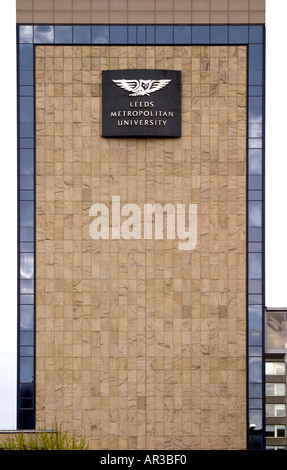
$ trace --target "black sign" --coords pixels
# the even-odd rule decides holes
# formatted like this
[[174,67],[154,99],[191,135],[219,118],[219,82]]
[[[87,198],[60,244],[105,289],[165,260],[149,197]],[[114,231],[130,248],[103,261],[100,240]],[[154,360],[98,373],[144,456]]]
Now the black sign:
[[102,71],[102,137],[181,137],[181,72],[168,70],[128,70]]

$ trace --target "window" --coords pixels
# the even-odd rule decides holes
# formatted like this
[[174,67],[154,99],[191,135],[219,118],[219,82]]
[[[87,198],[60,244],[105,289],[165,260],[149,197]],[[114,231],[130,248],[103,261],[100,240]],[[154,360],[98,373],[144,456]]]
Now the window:
[[266,365],[266,375],[285,375],[285,362],[267,362]]
[[266,383],[266,395],[269,396],[284,396],[285,394],[285,383]]
[[277,424],[279,425],[267,425],[266,428],[266,436],[269,437],[285,437],[285,425],[281,425]]
[[284,417],[285,415],[285,404],[266,404],[266,417]]

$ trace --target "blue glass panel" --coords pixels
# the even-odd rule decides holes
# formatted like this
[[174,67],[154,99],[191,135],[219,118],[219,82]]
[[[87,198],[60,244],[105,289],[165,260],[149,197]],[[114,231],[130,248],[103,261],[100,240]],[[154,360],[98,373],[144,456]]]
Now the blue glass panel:
[[230,26],[229,27],[229,43],[232,44],[248,44],[248,26],[242,25],[232,25]]
[[129,25],[131,26],[128,26],[128,43],[131,44],[136,44],[137,42],[137,27],[133,25]]
[[27,44],[20,44],[19,47],[19,69],[23,71],[32,71],[34,67],[34,56],[33,45]]
[[34,176],[26,175],[21,175],[20,178],[20,190],[24,190],[29,191],[30,189],[30,191],[34,189]]
[[19,43],[33,43],[33,26],[29,25],[20,25],[19,28]]
[[110,43],[115,44],[127,44],[128,41],[126,40],[128,39],[127,34],[127,26],[112,25],[111,27],[110,25]]
[[260,176],[256,176],[250,175],[248,179],[249,190],[261,190],[262,188],[262,177]]
[[34,140],[31,138],[20,138],[19,141],[19,148],[22,149],[33,149],[34,145]]
[[260,201],[250,201],[248,205],[248,220],[249,226],[260,227],[262,224],[262,202]]
[[264,146],[263,145],[262,139],[249,139],[248,142],[248,147],[251,149],[260,149]]
[[263,87],[261,86],[249,86],[248,88],[248,92],[249,96],[263,96]]
[[36,25],[38,26],[34,26],[34,41],[36,44],[43,43],[43,44],[48,43],[53,43],[54,41],[54,27],[49,25]]
[[254,294],[252,294],[248,296],[248,302],[251,306],[252,305],[262,304],[263,300],[262,295],[256,294],[258,295]]
[[21,191],[20,192],[20,200],[25,201],[23,200],[32,201],[34,200],[34,192],[32,191],[27,190],[23,190]]
[[191,42],[191,26],[185,26],[187,25],[177,26],[175,24],[174,29],[174,44],[190,44]]
[[261,139],[263,134],[262,125],[261,123],[256,123],[252,122],[250,123],[249,124],[249,137],[253,139]]
[[20,234],[19,232],[20,237],[20,241],[23,242],[33,242],[34,240],[34,228],[24,227],[20,227]]
[[[34,356],[34,350],[33,346],[21,346],[20,349],[20,356],[24,357],[22,356],[30,357]],[[27,399],[29,400],[23,399],[21,399],[20,402],[20,407],[25,407],[24,404],[25,400],[27,404],[31,406],[28,407],[32,407],[32,399]]]
[[249,376],[252,377],[252,382],[255,383],[262,383],[262,369],[263,365],[262,362],[262,358],[260,358],[250,357],[248,363],[249,361]]
[[249,407],[252,408],[262,408],[263,406],[263,400],[259,398],[255,398],[254,400],[253,398],[248,401],[249,403]]
[[254,86],[262,86],[263,84],[263,76],[262,71],[249,71],[248,77],[249,81],[249,85]]
[[32,382],[34,377],[34,363],[33,358],[27,357],[20,357],[20,380],[22,383],[25,382]]
[[256,97],[250,97],[249,100],[249,106],[248,104],[249,112],[249,123],[255,123],[253,122],[261,123],[263,119],[263,102],[262,98]]
[[55,43],[61,44],[68,44],[72,43],[72,26],[68,25],[60,26],[55,25]]
[[262,277],[262,257],[261,253],[249,253],[248,258],[248,278],[251,279],[261,279]]
[[167,25],[157,25],[156,28],[156,43],[159,44],[172,44],[173,42],[173,26]]
[[146,29],[146,40],[147,44],[155,44],[155,27],[153,26],[147,26]]
[[249,191],[248,194],[248,198],[250,201],[255,200],[263,200],[263,195],[261,191]]
[[30,305],[21,305],[20,308],[20,329],[23,330],[33,330],[34,326],[34,307]]
[[258,357],[262,356],[262,347],[258,346],[250,346],[248,349],[249,356]]
[[107,44],[109,41],[109,26],[104,25],[102,26],[92,26],[92,43],[99,44]]
[[32,279],[34,275],[34,255],[29,253],[21,253],[20,256],[20,278],[23,279]]
[[33,96],[34,92],[33,87],[31,86],[20,86],[19,89],[19,95],[22,96]]
[[31,243],[20,243],[20,251],[23,252],[29,252],[33,253],[34,251],[34,245]]
[[228,27],[226,26],[217,25],[215,26],[211,26],[210,33],[210,39],[212,44],[226,44],[228,41]]
[[250,45],[249,48],[248,58],[249,64],[249,70],[251,71],[262,70],[263,66],[263,49],[262,45],[254,44],[256,45]]
[[91,41],[91,30],[90,26],[82,25],[74,25],[73,28],[73,43],[76,44],[89,44]]
[[35,299],[34,300],[34,295],[24,295],[20,294],[20,303],[24,305],[25,304],[30,305],[34,305]]
[[254,330],[255,330],[262,325],[262,307],[259,305],[252,305],[248,307],[248,321],[249,329]]
[[252,175],[261,175],[263,171],[262,158],[262,150],[260,149],[250,149],[248,152],[248,160],[249,174]]
[[20,113],[19,117],[21,122],[28,122],[33,123],[34,121],[34,117],[33,98],[31,97],[20,97],[19,102],[19,107]]
[[258,346],[262,347],[262,331],[249,331],[249,344],[250,346],[254,346],[258,347]]
[[252,227],[248,229],[248,238],[250,242],[262,242],[262,229],[260,228]]
[[20,384],[19,391],[20,396],[23,398],[33,398],[34,396],[34,388],[32,383],[28,383],[26,384]]
[[252,398],[261,398],[263,393],[262,386],[262,384],[254,383],[249,383],[249,397]]
[[[252,423],[256,424],[256,431],[258,431],[262,430],[262,417],[264,413],[262,409],[251,409],[249,415],[249,419],[250,423]],[[259,440],[259,438],[255,433],[254,438],[254,447],[259,446],[261,447],[261,445],[259,441],[256,445],[256,440],[260,441]],[[262,385],[258,384],[259,385],[257,386],[262,388]]]
[[20,123],[19,130],[19,134],[21,138],[33,138],[34,136],[34,124],[32,123]]
[[209,42],[209,26],[192,26],[192,43],[195,44],[208,44]]
[[249,243],[248,247],[248,251],[251,252],[263,252],[263,248],[262,243]]
[[34,73],[32,70],[28,71],[23,70],[19,70],[18,75],[18,84],[21,85],[27,86],[28,85],[33,85],[34,83]]
[[258,26],[254,25],[250,26],[249,27],[249,42],[252,43],[262,43],[263,41],[263,26],[259,25]]
[[34,292],[34,281],[31,279],[20,280],[20,293],[23,294],[33,294]]
[[25,175],[32,175],[34,172],[34,154],[32,149],[22,149],[19,151],[20,173],[20,174]]
[[20,204],[20,225],[23,227],[33,227],[34,223],[34,202],[32,201],[21,201]]
[[260,280],[250,280],[248,284],[248,289],[250,294],[256,294],[261,295],[262,293],[262,281]]
[[144,26],[137,26],[137,43],[140,44],[145,44],[146,42],[146,27]]

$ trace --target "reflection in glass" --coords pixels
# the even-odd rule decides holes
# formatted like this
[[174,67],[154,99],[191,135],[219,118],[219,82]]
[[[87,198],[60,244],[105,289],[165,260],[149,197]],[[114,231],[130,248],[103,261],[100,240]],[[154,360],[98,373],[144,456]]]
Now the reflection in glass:
[[248,317],[249,327],[251,330],[255,330],[259,328],[257,327],[262,324],[262,307],[259,305],[252,305],[248,307]]
[[260,201],[251,201],[253,202],[249,202],[248,207],[249,226],[255,226],[260,227],[262,224],[262,202]]
[[105,44],[109,42],[109,27],[104,25],[102,26],[92,26],[92,43],[99,44]]
[[262,123],[263,117],[263,105],[262,98],[258,97],[250,97],[249,100],[249,117],[250,123]]
[[248,153],[249,173],[249,174],[254,175],[261,175],[262,173],[262,150],[258,149],[250,149]]
[[23,242],[33,242],[34,240],[34,228],[24,227],[20,227],[20,241]]
[[20,25],[19,28],[19,43],[33,43],[33,26],[29,25]]
[[252,382],[255,383],[261,383],[262,381],[262,358],[256,357],[258,358],[252,357],[250,358],[249,359],[249,373],[252,378]]
[[27,357],[20,357],[20,382],[24,383],[27,382],[33,382],[34,375],[33,366],[33,358]]
[[34,42],[37,43],[53,43],[54,41],[54,27],[49,25],[35,25],[34,28]]
[[249,279],[254,279],[261,278],[262,276],[262,255],[259,253],[249,253],[248,260],[248,270],[249,268],[248,276],[249,274]]
[[20,256],[20,275],[21,279],[32,279],[34,275],[34,255],[30,253],[21,253]]
[[20,329],[23,330],[33,330],[34,326],[34,307],[30,305],[21,305],[20,308]]

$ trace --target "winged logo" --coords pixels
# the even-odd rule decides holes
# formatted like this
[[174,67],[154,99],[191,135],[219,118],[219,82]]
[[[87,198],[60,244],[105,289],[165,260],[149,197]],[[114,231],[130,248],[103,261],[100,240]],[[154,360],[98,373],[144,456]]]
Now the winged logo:
[[129,96],[143,96],[145,95],[150,96],[151,93],[158,91],[168,85],[171,79],[150,80],[138,79],[140,80],[132,80],[120,79],[118,80],[113,80],[114,83],[125,90],[129,92]]

